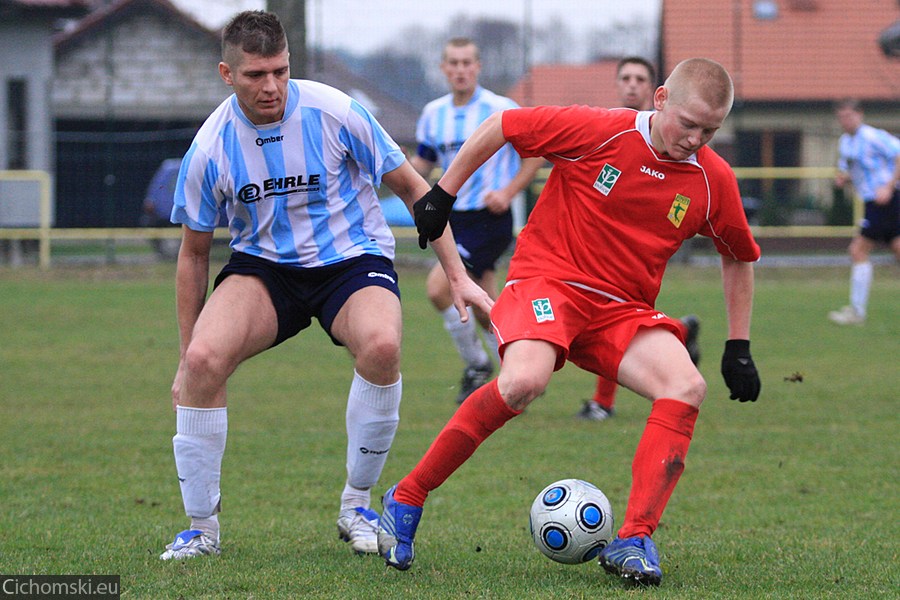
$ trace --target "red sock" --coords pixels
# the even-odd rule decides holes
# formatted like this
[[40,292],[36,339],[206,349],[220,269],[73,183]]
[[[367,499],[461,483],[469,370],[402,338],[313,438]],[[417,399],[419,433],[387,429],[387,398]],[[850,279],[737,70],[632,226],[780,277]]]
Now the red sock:
[[509,420],[522,412],[515,411],[506,405],[501,396],[495,379],[472,393],[457,410],[436,438],[424,456],[412,471],[398,483],[394,496],[397,501],[415,506],[423,506],[428,493],[438,487],[473,454],[480,443]]
[[617,382],[610,380],[602,376],[598,376],[594,395],[592,400],[606,410],[611,412],[613,409],[618,385]]
[[698,409],[686,403],[672,399],[659,399],[654,402],[644,431],[638,445],[632,466],[632,487],[623,523],[618,535],[622,538],[637,536],[651,536],[659,524],[660,518],[684,468],[684,463],[698,413]]

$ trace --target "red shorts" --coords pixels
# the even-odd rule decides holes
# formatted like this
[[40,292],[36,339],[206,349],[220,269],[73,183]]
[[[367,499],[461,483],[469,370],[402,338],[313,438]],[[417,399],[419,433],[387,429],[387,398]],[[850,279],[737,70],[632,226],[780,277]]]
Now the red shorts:
[[666,327],[684,344],[680,323],[646,304],[638,302],[618,302],[596,292],[587,290],[548,277],[535,277],[508,284],[502,291],[491,312],[491,319],[499,344],[502,357],[505,344],[524,339],[547,341],[558,348],[555,370],[561,369],[567,360],[587,371],[615,380],[621,359],[634,336],[641,327]]

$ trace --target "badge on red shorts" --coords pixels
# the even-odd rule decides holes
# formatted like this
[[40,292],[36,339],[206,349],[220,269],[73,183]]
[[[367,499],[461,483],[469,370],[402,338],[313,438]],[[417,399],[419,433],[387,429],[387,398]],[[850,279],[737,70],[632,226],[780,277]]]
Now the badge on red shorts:
[[555,317],[550,303],[549,298],[538,299],[532,300],[532,307],[536,317],[537,322],[539,323],[547,321],[554,321]]

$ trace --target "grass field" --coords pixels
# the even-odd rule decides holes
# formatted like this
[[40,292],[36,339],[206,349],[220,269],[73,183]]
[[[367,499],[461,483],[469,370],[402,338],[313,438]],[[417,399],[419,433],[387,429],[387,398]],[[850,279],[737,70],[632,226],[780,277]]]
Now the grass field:
[[[674,316],[692,312],[701,316],[702,370],[710,385],[683,476],[655,537],[661,551],[665,578],[659,590],[629,591],[595,564],[565,566],[548,561],[531,545],[527,512],[536,493],[553,480],[580,476],[605,490],[619,519],[627,502],[631,458],[648,411],[647,402],[623,390],[614,420],[602,424],[578,422],[572,416],[592,391],[593,377],[570,365],[556,375],[545,395],[493,437],[429,501],[418,535],[416,564],[406,573],[386,569],[379,558],[353,556],[335,535],[337,500],[344,481],[344,404],[350,381],[350,361],[317,327],[242,366],[230,383],[229,435],[223,470],[222,556],[173,564],[157,560],[163,547],[185,524],[170,445],[175,425],[168,392],[177,358],[172,265],[0,272],[0,574],[119,574],[126,598],[633,598],[871,598],[900,596],[900,450],[897,433],[900,276],[895,266],[877,268],[868,325],[842,329],[826,321],[826,312],[846,302],[847,269],[758,269],[753,348],[763,379],[762,398],[754,405],[729,401],[718,368],[725,327],[718,271],[710,268],[670,267],[659,306]],[[405,311],[404,396],[401,425],[376,497],[413,466],[453,411],[460,364],[424,297],[424,270],[401,269]]]

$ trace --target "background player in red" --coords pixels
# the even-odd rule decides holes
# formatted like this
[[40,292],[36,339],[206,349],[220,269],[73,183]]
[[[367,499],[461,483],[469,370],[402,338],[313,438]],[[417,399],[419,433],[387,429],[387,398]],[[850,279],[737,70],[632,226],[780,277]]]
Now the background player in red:
[[[655,69],[651,63],[645,59],[637,56],[630,56],[621,59],[617,64],[615,83],[620,106],[640,111],[653,110],[653,93],[655,89],[656,75]],[[618,384],[613,380],[598,375],[592,398],[584,401],[581,409],[575,416],[581,420],[594,421],[603,421],[613,416]],[[699,331],[699,320],[693,315],[680,318],[681,332],[693,362],[697,366],[700,357],[699,346],[697,339]]]
[[519,240],[509,268],[507,283],[490,314],[503,358],[498,378],[482,386],[465,400],[412,471],[384,495],[378,549],[390,567],[409,569],[414,558],[413,541],[427,495],[441,484],[474,453],[480,443],[544,392],[552,374],[568,360],[584,369],[615,380],[652,401],[650,414],[632,463],[632,488],[619,536],[599,554],[605,570],[643,584],[659,584],[662,577],[658,553],[651,538],[684,467],[699,408],[707,393],[706,382],[691,361],[675,321],[653,308],[667,263],[684,241],[699,233],[712,238],[720,255],[729,334],[722,360],[722,374],[734,400],[756,401],[761,383],[750,353],[749,339],[753,290],[753,262],[759,259],[759,249],[747,224],[734,174],[726,162],[706,146],[729,113],[733,100],[733,84],[725,68],[713,61],[697,58],[681,62],[654,95],[655,112],[617,111],[583,106],[510,109],[492,116],[471,136],[436,186],[413,206],[420,235],[432,241],[443,235],[456,190],[482,162],[508,141],[524,156],[544,156],[555,166]]

